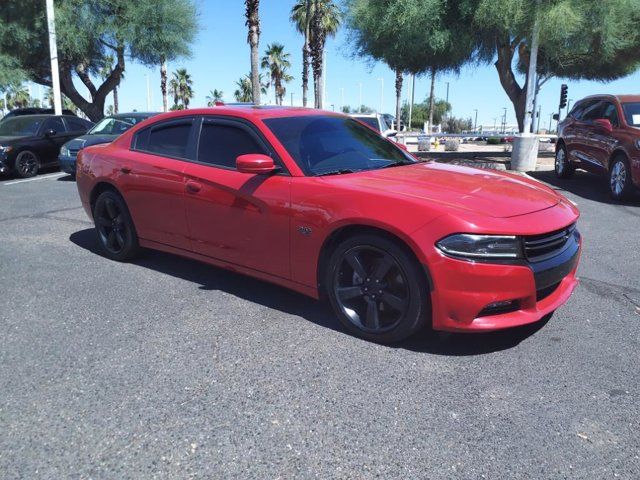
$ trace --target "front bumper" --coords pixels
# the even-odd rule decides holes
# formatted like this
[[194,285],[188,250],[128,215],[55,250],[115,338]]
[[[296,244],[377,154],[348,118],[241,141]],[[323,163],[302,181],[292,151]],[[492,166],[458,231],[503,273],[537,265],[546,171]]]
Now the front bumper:
[[[433,328],[437,330],[454,332],[493,331],[535,323],[567,302],[578,283],[576,275],[581,249],[581,239],[577,237],[574,243],[557,256],[543,262],[533,263],[523,262],[517,265],[480,263],[454,259],[438,253],[438,260],[429,265],[433,288],[432,294]],[[514,302],[504,313],[486,308],[498,302]]]
[[64,172],[72,175],[76,175],[76,157],[69,156],[59,155],[58,159],[60,168]]

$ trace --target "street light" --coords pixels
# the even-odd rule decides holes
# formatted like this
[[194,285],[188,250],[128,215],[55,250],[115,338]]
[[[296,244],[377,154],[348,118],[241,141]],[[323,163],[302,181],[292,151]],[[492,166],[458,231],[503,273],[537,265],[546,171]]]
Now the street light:
[[380,81],[381,81],[381,93],[380,108],[379,113],[381,114],[383,113],[384,103],[384,78],[381,77],[377,79]]
[[291,100],[290,99],[291,106],[293,106],[293,102],[294,92],[291,92],[290,94],[290,98]]
[[475,132],[477,132],[477,123],[478,113],[478,109],[474,109],[475,113],[474,131]]
[[502,129],[502,133],[505,134],[506,132],[507,113],[507,108],[505,107],[503,107],[504,112],[503,113]]

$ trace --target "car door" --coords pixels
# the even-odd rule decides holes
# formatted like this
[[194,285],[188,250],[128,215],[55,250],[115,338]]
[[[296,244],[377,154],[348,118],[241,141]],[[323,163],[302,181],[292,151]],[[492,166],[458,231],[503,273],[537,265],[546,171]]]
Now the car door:
[[42,148],[40,156],[41,165],[52,163],[57,161],[61,146],[69,139],[67,129],[61,117],[57,116],[52,116],[47,118],[43,125],[41,132],[41,142]]
[[599,100],[586,107],[581,117],[579,124],[578,140],[576,143],[576,156],[580,163],[582,168],[597,173],[601,167],[601,163],[597,160],[597,150],[595,146],[595,136],[599,128],[593,121],[601,117],[604,107],[604,102]]
[[136,133],[132,141],[131,150],[121,149],[113,149],[121,156],[116,160],[119,170],[118,183],[123,192],[140,238],[185,250],[191,250],[185,214],[184,197],[184,182],[183,171],[187,161],[193,159],[195,150],[192,126],[195,117],[179,117],[181,118],[156,123]]
[[609,120],[613,130],[609,132],[603,128],[594,125],[590,131],[590,154],[596,168],[607,171],[609,160],[614,150],[617,146],[619,142],[616,138],[616,131],[620,126],[620,121],[617,107],[612,101],[603,101],[602,109],[598,113],[598,118]]
[[[285,278],[290,278],[290,177],[272,148],[255,127],[243,120],[217,117],[203,117],[200,122],[197,159],[185,167],[186,215],[194,251],[203,255]],[[266,175],[241,173],[236,170],[235,162],[238,155],[256,153],[270,155],[281,168],[279,172]]]

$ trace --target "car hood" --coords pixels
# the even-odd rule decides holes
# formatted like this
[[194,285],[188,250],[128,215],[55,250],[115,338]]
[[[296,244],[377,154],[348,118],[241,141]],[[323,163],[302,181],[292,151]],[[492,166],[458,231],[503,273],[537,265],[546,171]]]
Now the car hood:
[[390,168],[338,176],[324,177],[356,188],[380,190],[385,192],[414,198],[448,210],[464,210],[496,218],[507,218],[535,212],[553,207],[560,202],[560,196],[547,187],[535,181],[513,175],[487,170],[428,162],[415,165]]
[[87,134],[76,138],[66,143],[66,147],[70,149],[75,149],[79,150],[86,147],[93,145],[107,143],[111,142],[119,136],[115,135],[103,135],[97,134],[93,135]]

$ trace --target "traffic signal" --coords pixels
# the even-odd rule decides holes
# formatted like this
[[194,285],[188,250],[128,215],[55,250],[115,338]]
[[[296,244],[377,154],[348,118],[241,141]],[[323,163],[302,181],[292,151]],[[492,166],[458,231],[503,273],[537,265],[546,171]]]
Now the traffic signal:
[[560,104],[559,106],[561,110],[567,106],[568,89],[568,87],[566,84],[562,84],[561,87]]

